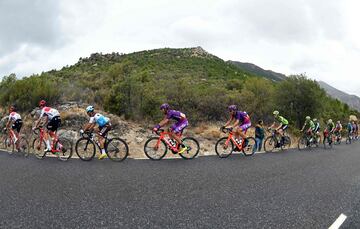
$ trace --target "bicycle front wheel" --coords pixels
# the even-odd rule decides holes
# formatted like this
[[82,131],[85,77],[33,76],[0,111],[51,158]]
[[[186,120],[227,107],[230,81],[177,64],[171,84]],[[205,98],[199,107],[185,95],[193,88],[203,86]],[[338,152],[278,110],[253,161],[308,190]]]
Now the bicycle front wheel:
[[182,139],[182,143],[187,147],[187,150],[179,155],[184,159],[191,159],[195,158],[198,154],[200,150],[200,146],[197,140],[191,137],[187,137]]
[[95,155],[96,151],[96,147],[94,142],[88,138],[81,138],[76,142],[75,149],[76,153],[80,159],[84,161],[88,161],[92,160]]
[[161,160],[166,154],[168,149],[164,141],[160,141],[159,143],[159,137],[152,137],[147,140],[144,146],[144,150],[145,154],[149,159],[154,160]]
[[232,153],[234,149],[234,145],[232,141],[230,139],[228,142],[228,137],[223,137],[218,140],[215,145],[215,151],[217,155],[221,158],[225,158],[229,157]]
[[106,145],[106,151],[109,158],[110,159],[113,161],[119,162],[124,160],[127,158],[129,151],[129,149],[127,143],[123,140],[119,138],[113,138],[109,140]]
[[265,152],[269,153],[274,151],[277,144],[276,138],[272,136],[270,136],[266,138],[264,142],[264,148]]
[[40,138],[37,138],[33,140],[32,148],[33,150],[34,155],[39,159],[43,159],[45,157],[46,153],[45,148],[46,150],[46,145],[45,141],[41,141]]
[[56,142],[55,147],[55,149],[61,151],[59,152],[58,153],[58,159],[62,161],[66,161],[72,157],[73,151],[72,146],[72,142],[69,140],[65,138],[61,138]]

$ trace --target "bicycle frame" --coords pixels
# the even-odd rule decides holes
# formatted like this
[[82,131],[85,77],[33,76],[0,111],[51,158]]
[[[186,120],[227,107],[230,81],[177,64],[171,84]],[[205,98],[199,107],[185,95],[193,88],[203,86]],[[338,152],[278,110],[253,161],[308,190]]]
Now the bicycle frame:
[[[89,132],[91,133],[86,133],[82,134],[82,137],[86,138],[90,141],[94,142],[96,146],[97,146],[100,151],[101,151],[101,145],[100,147],[99,141],[97,141],[95,140],[93,132]],[[106,136],[103,138],[105,139],[104,146],[106,146],[108,142],[108,137]]]
[[[234,135],[232,131],[230,131],[228,137],[228,138],[225,144],[226,144],[227,147],[229,143],[229,141],[232,141],[238,149],[240,152],[243,148],[243,146],[245,141],[242,141],[242,145],[239,145],[233,137],[233,135]],[[243,140],[243,138],[241,137],[239,138]]]
[[[58,141],[58,137],[56,132],[54,132],[54,139],[51,145],[51,151],[49,152],[54,153],[61,152],[61,150],[55,149],[55,145]],[[37,128],[39,129],[40,146],[41,149],[41,144],[43,144],[45,131],[42,127]],[[51,137],[53,136],[48,136]]]
[[[169,136],[169,140],[170,138],[170,134],[172,133],[163,131],[159,134],[158,135],[160,136],[156,144],[156,148],[158,148],[160,145],[161,141],[164,141],[170,150],[175,151],[177,151],[179,147],[179,143],[174,139],[176,141],[176,145],[174,146],[164,137]],[[182,138],[182,134],[178,134],[178,137]]]

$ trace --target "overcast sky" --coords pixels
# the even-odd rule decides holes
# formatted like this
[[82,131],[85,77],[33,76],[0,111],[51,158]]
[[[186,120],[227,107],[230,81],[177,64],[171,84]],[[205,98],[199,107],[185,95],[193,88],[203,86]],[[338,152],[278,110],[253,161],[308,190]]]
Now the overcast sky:
[[225,60],[235,60],[253,63],[262,67],[289,75],[303,73],[314,79],[321,80],[349,93],[360,95],[360,81],[358,77],[360,56],[360,1],[356,0],[203,0],[183,0],[179,1],[159,0],[86,0],[0,0],[0,77],[13,73],[24,76],[76,63],[79,57],[86,57],[95,52],[119,52],[126,53],[148,49],[167,47],[179,48],[201,46],[209,52]]

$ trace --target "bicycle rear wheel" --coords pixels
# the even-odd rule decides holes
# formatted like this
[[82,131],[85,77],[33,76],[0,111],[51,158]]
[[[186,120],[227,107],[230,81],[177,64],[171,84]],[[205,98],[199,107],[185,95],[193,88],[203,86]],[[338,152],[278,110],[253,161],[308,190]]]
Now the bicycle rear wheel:
[[166,143],[163,141],[160,142],[158,146],[159,137],[150,137],[146,142],[144,146],[144,152],[147,157],[152,160],[161,160],[166,154],[168,149]]
[[229,157],[232,153],[234,149],[234,145],[232,141],[230,139],[227,143],[228,137],[223,137],[218,140],[215,145],[215,151],[217,155],[221,158],[225,158]]
[[81,138],[76,142],[75,149],[76,153],[81,160],[85,161],[89,161],[93,159],[95,155],[96,151],[96,147],[94,142],[91,139],[87,138]]
[[281,149],[284,150],[286,150],[290,148],[291,146],[291,138],[288,136],[284,136],[282,140],[283,141],[281,145]]
[[246,146],[245,144],[242,150],[242,153],[246,156],[251,156],[255,153],[256,147],[256,142],[254,138],[253,137],[249,137],[245,139],[246,143]]
[[33,141],[32,147],[34,155],[39,159],[43,159],[45,157],[46,153],[45,148],[46,150],[46,145],[45,141],[40,141],[40,138],[35,138]]
[[72,157],[73,151],[72,146],[72,142],[69,140],[65,138],[61,138],[56,142],[55,146],[55,150],[56,149],[61,151],[56,153],[58,153],[58,159],[62,161],[66,161]]
[[188,160],[186,159],[191,159],[195,158],[198,154],[200,149],[200,146],[197,140],[191,137],[186,137],[182,139],[183,144],[188,148],[186,151],[180,154],[179,154],[182,158]]
[[119,138],[113,138],[109,140],[106,145],[106,151],[109,158],[113,161],[119,162],[124,160],[127,158],[129,151],[129,149],[127,143],[123,140]]

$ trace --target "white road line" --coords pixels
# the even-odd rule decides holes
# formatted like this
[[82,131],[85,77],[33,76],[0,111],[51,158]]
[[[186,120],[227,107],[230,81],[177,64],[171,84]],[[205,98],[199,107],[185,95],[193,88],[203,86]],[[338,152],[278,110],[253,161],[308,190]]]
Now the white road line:
[[331,229],[339,229],[342,224],[343,224],[347,217],[346,215],[342,214],[337,218],[337,220],[328,228]]

